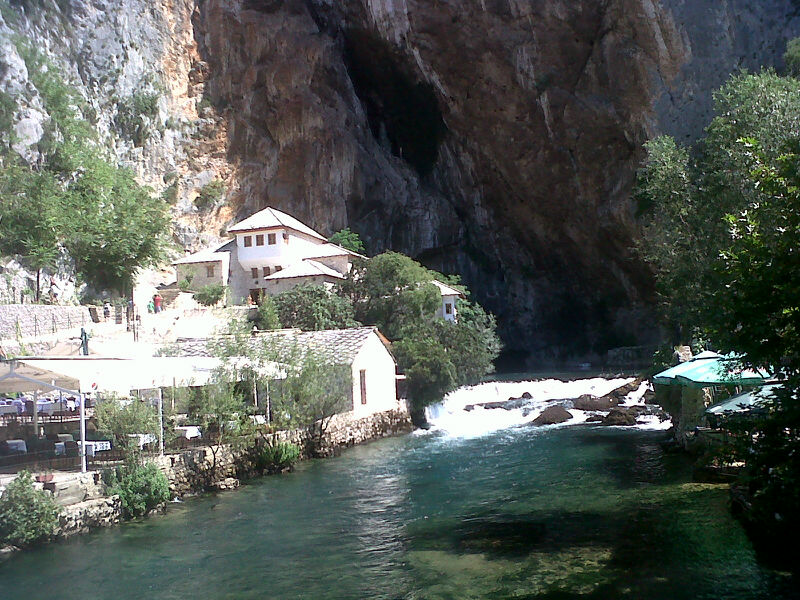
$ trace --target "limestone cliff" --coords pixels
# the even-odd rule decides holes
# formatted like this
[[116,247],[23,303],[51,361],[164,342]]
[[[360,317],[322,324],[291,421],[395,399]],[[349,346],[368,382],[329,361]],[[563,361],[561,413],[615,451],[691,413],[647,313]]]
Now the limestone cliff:
[[[800,34],[800,22],[794,0],[441,0],[435,3],[410,0],[119,0],[44,0],[5,7],[6,27],[37,40],[66,67],[100,112],[100,122],[113,122],[116,98],[130,97],[146,76],[154,74],[165,90],[156,132],[140,147],[109,132],[120,158],[136,165],[142,177],[162,190],[177,179],[180,192],[175,211],[184,245],[215,235],[226,221],[270,204],[294,214],[326,234],[348,225],[363,236],[371,253],[391,248],[412,254],[435,269],[461,273],[480,301],[498,314],[508,345],[547,358],[646,341],[654,334],[647,322],[652,299],[651,276],[630,250],[638,229],[629,195],[643,140],[662,131],[690,139],[700,135],[709,115],[712,93],[734,69],[778,64],[787,38]],[[209,213],[197,213],[190,200],[213,178],[228,183],[228,196]],[[0,86],[9,84],[8,68],[0,73]]]

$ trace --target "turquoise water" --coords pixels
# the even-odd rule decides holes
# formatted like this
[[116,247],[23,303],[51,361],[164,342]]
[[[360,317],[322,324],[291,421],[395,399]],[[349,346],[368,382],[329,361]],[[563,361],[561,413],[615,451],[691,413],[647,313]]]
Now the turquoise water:
[[468,599],[535,598],[778,599],[799,597],[796,580],[760,565],[743,531],[729,515],[726,487],[690,483],[690,465],[681,456],[665,455],[658,443],[664,433],[578,427],[548,430],[516,429],[464,441],[433,434],[405,436],[354,448],[334,459],[304,463],[292,474],[261,479],[236,491],[170,505],[168,514],[98,532],[17,556],[0,565],[0,596],[3,600],[48,598],[171,599],[313,598],[318,599]]

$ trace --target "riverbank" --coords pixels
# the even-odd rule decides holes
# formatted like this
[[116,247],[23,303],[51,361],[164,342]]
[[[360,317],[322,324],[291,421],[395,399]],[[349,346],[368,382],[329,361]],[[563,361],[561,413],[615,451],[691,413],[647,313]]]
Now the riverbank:
[[[175,499],[182,499],[210,491],[223,491],[239,487],[240,479],[251,479],[259,475],[250,465],[246,450],[237,450],[227,446],[200,446],[180,452],[150,458],[167,476],[170,487],[170,496]],[[64,539],[99,528],[115,526],[122,521],[123,512],[118,496],[107,496],[100,470],[83,474],[59,474],[53,481],[35,484],[38,488],[49,490],[62,509],[55,540]],[[407,433],[413,429],[409,414],[405,409],[374,414],[357,420],[347,413],[336,415],[330,419],[321,440],[313,440],[318,448],[317,455],[334,456],[343,449],[385,437]],[[276,440],[293,443],[302,449],[300,459],[308,459],[308,434],[306,430],[279,431],[275,434]],[[0,561],[14,553],[13,547],[0,548]]]

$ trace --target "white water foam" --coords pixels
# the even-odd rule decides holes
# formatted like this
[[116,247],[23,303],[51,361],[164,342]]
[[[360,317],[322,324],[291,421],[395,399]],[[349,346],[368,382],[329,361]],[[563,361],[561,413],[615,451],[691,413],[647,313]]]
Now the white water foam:
[[[630,383],[634,378],[607,379],[598,377],[568,381],[554,379],[512,382],[490,382],[458,389],[446,396],[442,402],[427,409],[427,417],[432,430],[453,438],[473,438],[530,423],[538,417],[544,409],[551,405],[553,400],[572,399],[588,393],[599,398],[624,385]],[[510,409],[475,406],[470,410],[466,410],[467,406],[491,402],[500,402],[521,397],[526,391],[533,398],[523,407]],[[640,429],[669,429],[671,421],[660,422],[655,415],[642,415],[636,427]],[[627,407],[640,404],[650,384],[643,382],[638,389],[628,394],[621,405]],[[561,427],[584,423],[592,413],[574,409],[568,409],[574,417],[565,423],[545,427]]]

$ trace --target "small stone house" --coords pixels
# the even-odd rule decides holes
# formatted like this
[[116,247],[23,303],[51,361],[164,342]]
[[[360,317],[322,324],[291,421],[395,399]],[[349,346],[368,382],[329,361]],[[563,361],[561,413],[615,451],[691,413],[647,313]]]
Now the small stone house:
[[357,328],[303,332],[296,335],[296,340],[301,344],[331,357],[334,362],[349,365],[352,378],[352,411],[355,419],[386,411],[400,409],[400,403],[397,396],[396,378],[397,366],[388,341],[375,327],[361,327]]
[[438,288],[441,294],[442,301],[441,305],[436,312],[436,316],[452,322],[457,322],[457,299],[465,297],[460,291],[434,279],[432,283]]
[[[388,341],[375,327],[359,327],[355,328],[304,332],[297,330],[282,330],[260,333],[252,339],[254,344],[260,339],[272,337],[277,338],[279,348],[285,344],[288,354],[296,346],[318,352],[337,364],[347,365],[350,369],[352,384],[351,389],[352,407],[349,411],[356,419],[378,413],[403,408],[397,393],[397,366]],[[212,339],[185,339],[177,341],[175,345],[178,355],[186,357],[210,356],[209,343],[214,344]]]

